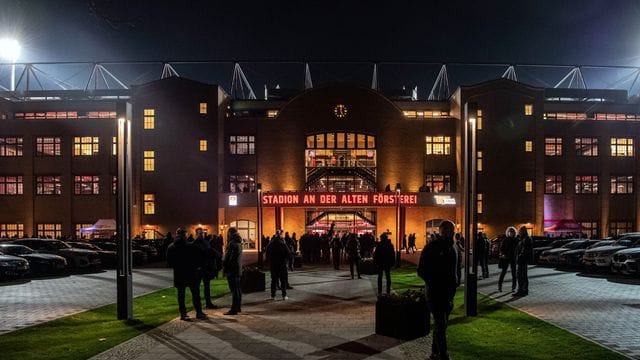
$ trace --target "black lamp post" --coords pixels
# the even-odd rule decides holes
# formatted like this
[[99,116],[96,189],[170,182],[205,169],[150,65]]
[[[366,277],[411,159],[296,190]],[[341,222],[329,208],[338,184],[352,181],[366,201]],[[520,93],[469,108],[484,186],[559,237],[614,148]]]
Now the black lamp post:
[[400,241],[401,243],[400,234],[400,202],[401,184],[397,182],[395,187],[396,197],[396,267],[400,268],[401,264],[401,256]]
[[477,256],[473,252],[477,231],[477,155],[476,132],[476,121],[477,105],[473,103],[465,103],[464,110],[464,129],[465,133],[464,140],[464,166],[464,185],[465,211],[464,215],[465,257],[465,310],[466,316],[473,316],[477,315]]
[[257,203],[257,227],[258,233],[257,240],[256,244],[258,252],[257,251],[258,257],[258,267],[261,269],[263,265],[262,252],[262,233],[263,235],[262,228],[262,202],[261,198],[262,194],[262,187],[261,183],[256,183]]
[[119,109],[119,112],[126,114],[126,118],[122,117],[118,118],[117,153],[117,162],[118,166],[117,181],[117,237],[118,241],[117,248],[117,318],[120,320],[129,320],[133,319],[132,262],[131,221],[131,178],[132,173],[131,162],[131,120],[131,104],[126,104],[126,107]]

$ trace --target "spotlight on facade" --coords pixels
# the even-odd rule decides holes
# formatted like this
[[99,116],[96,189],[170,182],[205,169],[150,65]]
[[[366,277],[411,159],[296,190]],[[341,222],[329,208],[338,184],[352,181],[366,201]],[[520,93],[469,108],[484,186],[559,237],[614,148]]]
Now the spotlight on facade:
[[21,53],[21,47],[18,41],[14,39],[4,38],[0,40],[0,58],[9,62],[14,63],[17,61]]

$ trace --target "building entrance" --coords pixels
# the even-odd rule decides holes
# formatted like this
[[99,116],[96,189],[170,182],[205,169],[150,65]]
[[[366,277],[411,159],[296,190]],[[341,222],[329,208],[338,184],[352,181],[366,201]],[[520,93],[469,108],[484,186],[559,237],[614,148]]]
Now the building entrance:
[[335,224],[334,229],[334,233],[342,233],[347,232],[359,234],[370,233],[376,236],[376,228],[377,222],[375,210],[355,209],[324,209],[320,210],[306,210],[306,224],[305,228],[306,232],[323,233],[328,233],[332,223]]

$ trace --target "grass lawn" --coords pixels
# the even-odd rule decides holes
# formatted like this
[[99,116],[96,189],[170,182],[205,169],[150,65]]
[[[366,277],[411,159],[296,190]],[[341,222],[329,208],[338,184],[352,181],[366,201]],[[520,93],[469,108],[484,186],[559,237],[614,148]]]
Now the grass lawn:
[[[175,288],[169,288],[141,296],[134,299],[134,320],[130,321],[116,320],[116,305],[112,304],[5,334],[0,336],[1,359],[18,359],[22,360],[37,359],[86,359],[154,328],[179,316]],[[212,281],[212,292],[217,297],[229,292],[225,278]],[[187,290],[187,306],[192,302]]]
[[[464,307],[463,303],[464,289],[458,289],[447,333],[449,349],[453,359],[582,359],[627,359],[620,355],[562,329],[519,311],[497,302],[486,296],[478,293],[478,317],[464,317]],[[394,290],[399,291],[407,289],[423,289],[424,282],[416,275],[415,268],[403,268],[392,272],[392,282]]]

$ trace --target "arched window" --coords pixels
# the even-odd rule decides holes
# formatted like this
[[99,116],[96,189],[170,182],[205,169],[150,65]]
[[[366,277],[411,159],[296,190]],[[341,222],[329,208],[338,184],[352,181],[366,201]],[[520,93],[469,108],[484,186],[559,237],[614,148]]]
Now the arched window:
[[255,222],[248,220],[237,220],[230,223],[230,227],[235,227],[238,231],[243,240],[244,247],[249,248],[255,248],[256,232],[256,226]]

